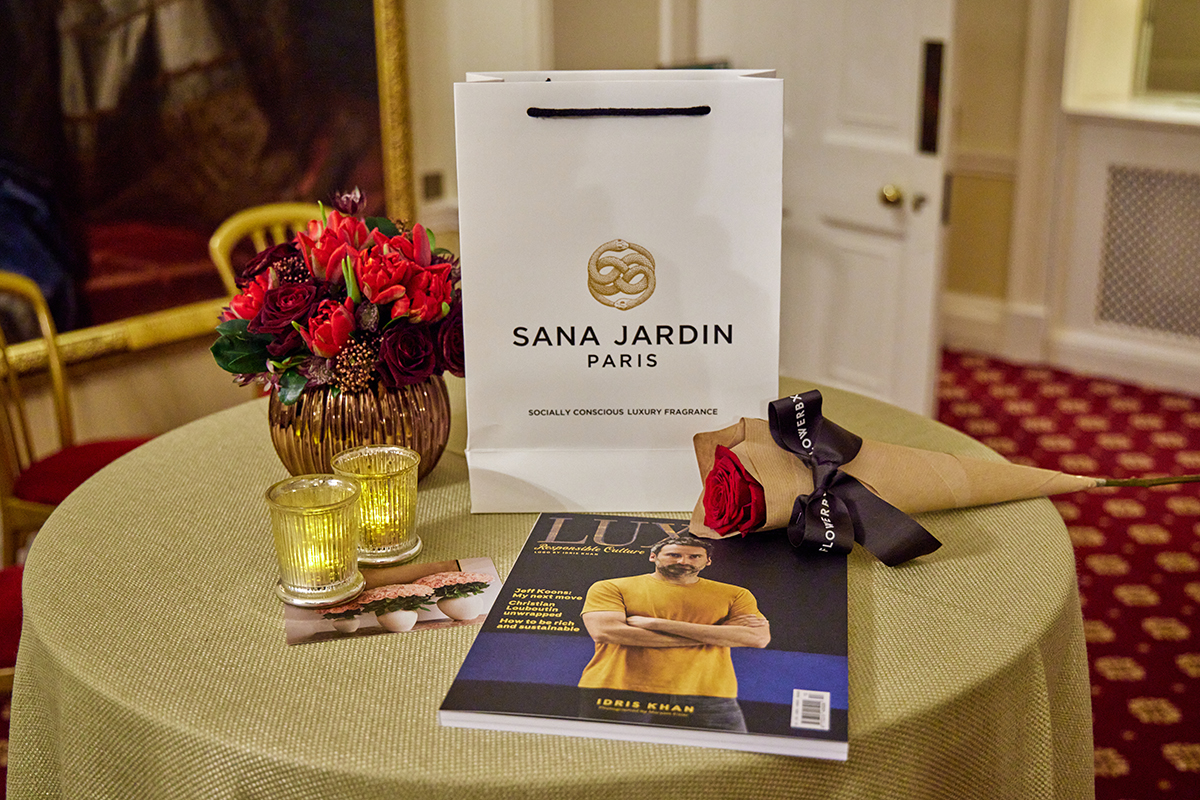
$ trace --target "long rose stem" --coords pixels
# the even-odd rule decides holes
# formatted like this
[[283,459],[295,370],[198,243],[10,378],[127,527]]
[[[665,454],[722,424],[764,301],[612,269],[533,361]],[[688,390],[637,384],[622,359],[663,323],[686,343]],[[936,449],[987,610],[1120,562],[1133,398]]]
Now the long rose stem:
[[1185,476],[1168,476],[1156,478],[1141,478],[1117,479],[1107,478],[1101,479],[1098,485],[1104,486],[1148,487],[1152,486],[1196,482],[1200,482],[1200,475],[1189,475]]

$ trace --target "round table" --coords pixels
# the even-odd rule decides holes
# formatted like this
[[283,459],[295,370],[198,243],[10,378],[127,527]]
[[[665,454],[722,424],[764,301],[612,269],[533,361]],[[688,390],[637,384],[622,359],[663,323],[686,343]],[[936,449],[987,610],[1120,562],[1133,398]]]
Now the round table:
[[[268,442],[265,400],[257,400],[184,426],[153,440],[99,473],[59,506],[32,546],[24,577],[24,622],[11,709],[9,798],[473,798],[972,798],[1081,798],[1093,796],[1090,705],[1081,617],[1071,547],[1061,520],[1047,499],[920,515],[920,521],[944,543],[939,551],[897,568],[888,568],[857,547],[849,558],[850,756],[846,763],[698,748],[438,726],[435,713],[479,628],[465,627],[292,646],[285,645],[283,610],[272,589],[277,575],[263,491],[287,475]],[[537,515],[471,515],[465,460],[449,451],[420,487],[418,517],[426,561],[489,555],[505,576]],[[996,454],[938,423],[854,394],[825,389],[825,415],[863,437],[990,458]],[[783,395],[810,387],[785,379]]]

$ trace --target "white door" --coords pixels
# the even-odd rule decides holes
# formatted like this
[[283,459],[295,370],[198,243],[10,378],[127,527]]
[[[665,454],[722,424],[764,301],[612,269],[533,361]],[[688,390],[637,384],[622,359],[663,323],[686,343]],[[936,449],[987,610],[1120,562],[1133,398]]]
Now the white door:
[[785,89],[783,264],[781,323],[781,373],[869,395],[926,415],[932,413],[940,347],[937,300],[941,283],[943,161],[949,129],[945,113],[937,114],[936,94],[940,75],[940,97],[949,98],[946,82],[952,15],[950,0],[699,0],[697,18],[697,55],[701,60],[726,59],[735,67],[776,69]]

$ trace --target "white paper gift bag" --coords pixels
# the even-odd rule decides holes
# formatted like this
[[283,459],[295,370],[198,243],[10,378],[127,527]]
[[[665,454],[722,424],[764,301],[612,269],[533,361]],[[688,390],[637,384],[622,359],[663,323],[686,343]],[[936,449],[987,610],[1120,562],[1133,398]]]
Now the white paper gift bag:
[[743,416],[765,416],[766,405],[777,394],[781,214],[782,86],[772,73],[728,70],[502,73],[473,75],[455,87],[457,158],[467,377],[468,457],[472,511],[657,511],[690,509],[699,489],[691,435],[731,424]]

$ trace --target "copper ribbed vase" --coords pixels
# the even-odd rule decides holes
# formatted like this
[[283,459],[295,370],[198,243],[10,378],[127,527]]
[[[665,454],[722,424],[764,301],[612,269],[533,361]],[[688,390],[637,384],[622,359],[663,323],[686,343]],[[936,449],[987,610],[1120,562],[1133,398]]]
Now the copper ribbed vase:
[[272,442],[284,466],[294,475],[332,472],[331,462],[334,455],[349,448],[370,444],[394,444],[410,448],[421,454],[419,477],[423,477],[435,467],[443,452],[449,436],[451,414],[448,392],[441,376],[434,376],[423,382],[393,390],[384,388],[358,393],[335,393],[329,388],[306,390],[294,405],[283,405],[272,392],[269,403],[268,415]]

